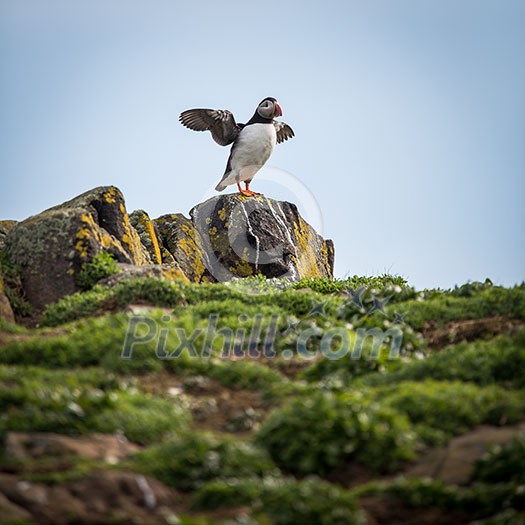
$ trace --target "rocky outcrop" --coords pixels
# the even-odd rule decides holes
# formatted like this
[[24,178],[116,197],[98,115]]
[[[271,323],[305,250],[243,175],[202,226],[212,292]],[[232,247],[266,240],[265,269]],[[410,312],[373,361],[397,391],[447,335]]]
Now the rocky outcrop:
[[154,223],[149,216],[144,210],[136,210],[129,215],[131,224],[137,232],[142,245],[146,248],[151,260],[155,264],[161,264],[164,262],[173,262],[169,261],[163,260],[161,248],[159,241],[159,237]]
[[97,252],[104,251],[110,253],[117,261],[138,265],[150,263],[150,257],[142,244],[136,231],[131,225],[125,208],[123,196],[117,188],[111,186],[97,188],[61,205],[54,207],[15,225],[8,234],[6,240],[6,248],[9,260],[20,268],[24,291],[29,302],[40,308],[78,290],[76,276],[84,264],[90,261]]
[[189,279],[194,282],[199,282],[203,280],[206,270],[205,256],[200,236],[196,231],[191,221],[179,213],[175,214],[164,215],[154,221],[156,227],[163,246],[168,254],[168,258],[164,262],[174,262],[179,265],[182,270]]
[[190,213],[194,225],[200,236],[207,258],[206,262],[208,270],[217,281],[229,280],[234,277],[244,277],[259,274],[269,277],[280,277],[297,280],[303,277],[333,277],[334,249],[332,241],[325,241],[300,215],[295,204],[276,201],[263,196],[247,197],[237,194],[229,194],[215,197],[193,208]]
[[220,195],[196,206],[190,212],[190,219],[179,213],[167,214],[152,220],[144,210],[138,210],[128,215],[122,193],[114,186],[96,188],[68,201],[18,223],[7,221],[0,221],[0,249],[4,248],[10,261],[20,272],[25,298],[38,309],[78,290],[77,275],[100,251],[108,252],[119,264],[122,274],[111,277],[111,282],[133,277],[157,276],[169,279],[182,279],[192,282],[213,282],[261,274],[267,277],[281,277],[295,280],[305,277],[333,277],[334,243],[325,240],[302,218],[295,205],[260,196],[249,198],[238,194]]

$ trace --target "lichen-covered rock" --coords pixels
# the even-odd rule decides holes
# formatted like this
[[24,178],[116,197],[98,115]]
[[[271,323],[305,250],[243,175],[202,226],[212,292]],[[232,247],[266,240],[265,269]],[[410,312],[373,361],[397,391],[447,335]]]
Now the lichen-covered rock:
[[261,196],[247,198],[238,194],[231,194],[214,197],[194,207],[190,212],[195,229],[199,232],[205,254],[204,260],[208,270],[217,281],[224,281],[237,277],[245,277],[259,273],[268,277],[283,277],[296,280],[306,277],[333,277],[334,249],[332,241],[323,239],[299,214],[296,206],[290,203],[277,201]]
[[119,242],[133,264],[139,265],[152,263],[151,259],[146,249],[142,244],[138,234],[131,224],[125,205],[124,197],[119,189],[113,186],[95,188],[67,202],[55,207],[50,210],[71,208],[76,209],[87,209],[97,224]]
[[6,250],[11,262],[19,267],[23,286],[27,300],[36,307],[40,308],[78,290],[76,276],[84,264],[91,260],[95,254],[103,250],[109,253],[119,262],[141,265],[151,263],[150,258],[129,220],[121,193],[116,187],[100,187],[85,193],[74,199],[29,218],[15,225],[8,234],[6,240]]
[[149,278],[171,280],[181,280],[185,282],[189,282],[188,278],[177,264],[159,264],[139,266],[127,264],[119,263],[117,265],[119,271],[116,273],[99,281],[99,284],[106,286],[113,286],[124,280],[135,279],[144,279]]
[[195,229],[191,221],[181,214],[172,214],[164,215],[153,221],[155,225],[163,247],[174,258],[163,259],[163,262],[172,263],[176,263],[181,269],[190,281],[199,282],[205,277],[206,269],[206,262],[204,259],[204,253],[199,233]]
[[11,322],[15,320],[12,308],[9,300],[5,293],[4,283],[2,275],[0,273],[0,319]]
[[17,224],[17,221],[11,220],[0,220],[0,250],[3,250],[5,246],[5,239],[10,230]]
[[[148,252],[152,262],[155,264],[162,264],[163,260],[162,253],[154,223],[146,212],[142,210],[135,210],[129,216],[131,224],[134,227],[138,234],[141,242]],[[172,261],[164,261],[168,263]]]

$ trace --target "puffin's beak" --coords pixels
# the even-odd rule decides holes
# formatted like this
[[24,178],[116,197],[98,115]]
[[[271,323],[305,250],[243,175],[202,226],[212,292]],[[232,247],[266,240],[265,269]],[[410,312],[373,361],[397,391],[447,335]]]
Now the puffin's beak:
[[276,101],[274,104],[275,107],[274,112],[274,116],[278,117],[282,116],[282,110],[280,106]]

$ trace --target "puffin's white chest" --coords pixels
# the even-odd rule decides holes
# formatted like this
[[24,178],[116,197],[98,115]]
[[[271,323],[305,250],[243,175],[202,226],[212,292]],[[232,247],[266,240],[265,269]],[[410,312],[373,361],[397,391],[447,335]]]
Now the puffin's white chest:
[[274,124],[267,124],[257,123],[244,127],[241,131],[237,140],[234,151],[232,152],[231,165],[233,170],[241,169],[248,166],[255,166],[262,167],[271,155],[276,144],[276,132]]

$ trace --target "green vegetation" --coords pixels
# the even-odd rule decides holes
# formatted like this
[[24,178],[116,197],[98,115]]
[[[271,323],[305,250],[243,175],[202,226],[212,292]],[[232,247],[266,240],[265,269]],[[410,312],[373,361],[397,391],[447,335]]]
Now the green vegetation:
[[74,434],[93,432],[113,433],[120,431],[130,440],[139,443],[148,443],[158,439],[167,433],[183,428],[189,423],[190,417],[186,409],[180,404],[149,396],[136,391],[128,384],[101,369],[88,369],[74,372],[52,371],[29,367],[9,367],[1,366],[0,371],[0,433],[7,431],[41,431]]
[[408,421],[403,415],[380,403],[373,401],[363,393],[327,393],[319,392],[311,395],[306,399],[296,398],[273,412],[262,425],[257,435],[257,441],[268,450],[278,465],[291,472],[302,474],[314,473],[325,474],[345,461],[356,460],[365,465],[379,471],[388,471],[394,469],[403,461],[414,457],[415,436],[411,430]]
[[473,480],[490,483],[501,483],[512,482],[521,485],[525,485],[525,434],[521,434],[503,446],[499,445],[491,447],[484,457],[479,460],[473,475]]
[[172,307],[180,303],[183,299],[183,284],[177,281],[166,281],[148,278],[150,279],[131,279],[118,283],[113,287],[105,287],[97,285],[87,292],[74,294],[66,297],[60,301],[48,307],[44,313],[42,320],[42,326],[57,326],[78,319],[92,315],[100,311],[108,311],[118,308],[122,308],[130,304],[139,303],[146,303],[161,307]]
[[516,423],[525,416],[525,399],[521,392],[508,392],[495,385],[480,387],[468,383],[436,381],[429,379],[422,382],[406,382],[396,385],[381,393],[381,398],[385,404],[394,408],[407,415],[411,422],[416,425],[424,439],[430,440],[431,444],[436,441],[445,441],[452,436],[463,433],[469,428],[481,423],[487,423],[495,425]]
[[252,516],[258,520],[256,523],[271,523],[277,525],[313,524],[326,525],[356,525],[364,523],[355,498],[347,491],[313,477],[299,481],[277,477],[266,477],[261,480],[253,478],[211,482],[205,485],[197,492],[193,505],[196,509],[211,509],[242,504],[250,505]]
[[437,380],[452,381],[456,380],[471,382],[481,385],[488,385],[496,383],[511,388],[525,388],[525,376],[522,372],[525,368],[525,329],[513,335],[494,338],[489,341],[478,341],[470,343],[463,342],[449,347],[439,352],[431,353],[425,360],[414,360],[405,364],[389,374],[375,375],[367,377],[367,383],[372,385],[383,384],[395,384],[405,381],[419,381],[430,377]]
[[3,291],[9,300],[14,313],[21,317],[29,316],[33,311],[32,306],[25,300],[22,287],[20,275],[18,267],[10,262],[5,251],[0,250],[0,289],[3,282]]
[[252,444],[244,441],[227,436],[215,435],[211,433],[200,433],[192,432],[178,434],[165,443],[148,448],[134,457],[133,463],[138,469],[147,474],[153,475],[165,483],[184,491],[193,490],[201,486],[204,482],[217,479],[269,475],[279,472],[266,453]]
[[100,280],[119,272],[116,260],[114,259],[112,255],[104,251],[100,251],[88,262],[83,265],[76,278],[78,286],[83,290],[89,290]]
[[[489,283],[472,283],[450,290],[414,290],[400,276],[352,277],[342,280],[304,279],[296,283],[261,276],[219,284],[195,284],[157,279],[125,279],[112,286],[92,285],[115,264],[105,254],[85,270],[85,290],[49,306],[35,329],[0,321],[0,439],[10,431],[55,432],[70,435],[119,432],[144,448],[115,467],[153,477],[183,494],[180,505],[189,516],[180,515],[180,523],[190,525],[361,524],[367,497],[417,513],[436,511],[472,516],[478,525],[513,525],[523,522],[524,501],[525,443],[523,436],[489,450],[475,465],[471,478],[458,488],[433,479],[398,477],[430,447],[440,446],[480,425],[512,425],[525,421],[525,285],[503,288]],[[58,484],[83,477],[94,468],[111,468],[85,459],[72,460],[68,467],[44,456],[16,466],[22,479]],[[16,271],[0,258],[6,287],[16,287]],[[435,333],[450,335],[454,345],[433,344]],[[350,489],[344,488],[359,482],[359,474],[376,481]],[[15,468],[0,460],[0,471]],[[399,334],[398,353],[390,354]]]
[[524,284],[509,289],[489,284],[484,285],[468,285],[449,292],[425,292],[416,299],[403,303],[403,309],[406,314],[405,320],[413,329],[418,330],[422,329],[426,323],[431,323],[436,326],[443,326],[449,322],[495,316],[507,316],[512,318],[525,320],[525,288]]
[[507,483],[496,485],[478,484],[467,487],[460,487],[453,485],[445,485],[444,483],[427,478],[422,479],[418,478],[412,479],[401,477],[391,482],[371,483],[358,489],[353,493],[361,497],[373,495],[396,499],[414,508],[428,507],[441,509],[446,511],[466,513],[473,518],[495,515],[506,509],[522,509],[525,502],[522,487]]

